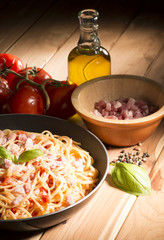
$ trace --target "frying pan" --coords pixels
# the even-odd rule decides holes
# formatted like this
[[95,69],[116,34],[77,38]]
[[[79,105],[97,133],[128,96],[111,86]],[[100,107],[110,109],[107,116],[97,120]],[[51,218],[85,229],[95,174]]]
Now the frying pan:
[[109,163],[107,152],[103,144],[95,135],[88,131],[66,120],[62,120],[57,118],[41,115],[23,114],[2,114],[0,117],[0,129],[22,130],[41,133],[44,130],[49,130],[54,134],[61,135],[65,135],[71,138],[76,141],[81,143],[81,147],[89,152],[95,160],[94,166],[98,169],[99,173],[99,180],[96,186],[89,194],[79,201],[72,205],[60,210],[53,213],[43,215],[31,218],[22,219],[14,220],[0,220],[0,230],[19,231],[32,231],[39,230],[51,227],[64,221],[70,218],[74,214],[88,203],[92,198],[100,187],[104,181],[107,175]]

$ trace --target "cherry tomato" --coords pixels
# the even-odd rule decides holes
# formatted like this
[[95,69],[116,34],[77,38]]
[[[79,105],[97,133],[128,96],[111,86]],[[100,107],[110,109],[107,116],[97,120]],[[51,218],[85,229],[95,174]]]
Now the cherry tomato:
[[[50,73],[49,75],[45,70],[44,70],[40,68],[36,68],[28,67],[18,72],[21,76],[25,77],[28,71],[30,70],[34,73],[28,74],[28,79],[37,83],[40,84],[45,80],[47,79],[51,79]],[[13,79],[13,80],[10,87],[12,91],[13,90],[14,91],[17,84],[21,79],[17,76],[16,75]],[[25,81],[19,85],[20,87],[24,85],[28,85]]]
[[3,113],[18,113],[37,114],[44,114],[44,102],[41,93],[35,88],[29,85],[26,85],[24,86],[13,93],[6,103],[3,108]]
[[56,86],[55,84],[51,83],[47,84],[46,86],[46,90],[49,96],[50,100],[50,106],[46,113],[46,115],[48,115],[64,119],[66,119],[70,117],[75,114],[75,110],[74,109],[71,101],[71,97],[72,93],[77,86],[76,84],[69,81],[62,81],[62,86]]
[[[17,72],[24,68],[24,66],[21,60],[17,57],[11,54],[5,53],[1,53],[0,56],[0,69],[3,69],[4,67],[5,62],[6,62],[6,66],[9,68],[11,66],[12,66],[11,69],[16,72]],[[9,85],[9,87],[15,75],[11,73],[8,73],[6,77],[4,78],[8,81]]]
[[0,78],[0,113],[4,112],[3,111],[3,106],[7,101],[10,96],[11,96],[11,92],[9,88],[8,81],[2,78]]

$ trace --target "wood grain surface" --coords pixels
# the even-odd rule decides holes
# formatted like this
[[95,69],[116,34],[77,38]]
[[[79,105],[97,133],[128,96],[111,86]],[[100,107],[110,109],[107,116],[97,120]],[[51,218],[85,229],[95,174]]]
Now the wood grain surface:
[[[78,11],[87,8],[95,8],[100,12],[99,23],[99,31],[98,31],[102,46],[110,51],[112,62],[112,74],[131,74],[148,77],[164,85],[164,15],[162,5],[162,0],[144,1],[140,1],[121,0],[117,1],[93,0],[89,1],[85,0],[81,1],[71,0],[66,1],[48,0],[44,1],[30,0],[22,3],[20,0],[2,0],[0,4],[1,13],[0,18],[0,52],[7,52],[18,56],[23,62],[29,66],[33,66],[42,67],[52,75],[52,77],[61,80],[67,78],[67,57],[71,49],[76,46],[79,36],[79,25],[77,17]],[[114,187],[110,175],[111,167],[104,183],[93,199],[81,210],[66,222],[45,231],[25,233],[11,233],[1,231],[0,239],[4,239],[57,240],[104,240],[108,239],[127,240],[155,240],[160,240],[164,239],[164,169],[164,121],[162,121],[159,127],[150,138],[143,142],[141,148],[141,152],[147,152],[151,155],[143,166],[149,174],[152,182],[152,195],[145,197],[138,197],[122,192]],[[121,149],[116,147],[106,146],[108,151],[109,159],[113,161],[119,154]],[[128,147],[124,151],[133,151],[133,147]],[[81,120],[78,124],[85,127]]]

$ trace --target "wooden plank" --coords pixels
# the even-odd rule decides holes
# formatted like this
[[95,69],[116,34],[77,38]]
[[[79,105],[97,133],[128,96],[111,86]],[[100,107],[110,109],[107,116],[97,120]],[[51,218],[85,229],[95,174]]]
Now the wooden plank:
[[144,10],[137,16],[129,27],[127,31],[123,34],[117,43],[111,51],[112,61],[112,73],[117,74],[117,73],[128,74],[144,75],[146,71],[149,67],[154,59],[158,54],[163,44],[164,22],[163,11],[162,13],[161,5],[159,5],[154,1],[150,1],[146,6]]
[[[34,0],[26,1],[22,4],[22,0],[14,0],[16,1],[11,1],[11,3],[5,8],[3,10],[0,15],[0,52],[6,52],[31,26],[33,24],[40,18],[51,5],[54,1],[55,0],[47,0],[46,3],[42,0],[38,5],[38,1]],[[19,53],[15,54],[20,58]]]
[[160,83],[163,85],[164,85],[164,68],[163,70],[164,62],[164,45],[163,45],[159,52],[159,53],[156,59],[155,59],[150,67],[146,73],[146,76],[151,78]]

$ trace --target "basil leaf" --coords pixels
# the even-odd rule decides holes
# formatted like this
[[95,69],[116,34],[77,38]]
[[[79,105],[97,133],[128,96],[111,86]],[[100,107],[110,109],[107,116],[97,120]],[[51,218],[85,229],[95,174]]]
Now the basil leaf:
[[25,151],[21,154],[20,155],[17,161],[18,162],[23,163],[31,160],[37,157],[42,156],[43,156],[43,151],[39,149],[32,149],[34,150],[29,150]]
[[17,164],[18,160],[16,155],[13,155],[13,160],[12,158],[13,163]]
[[119,162],[121,163],[115,163],[115,165],[111,172],[112,178],[113,181],[118,188],[128,193],[136,195],[136,196],[141,195],[150,195],[151,191],[151,184],[150,179],[147,173],[144,168],[138,166],[134,164]]
[[0,147],[0,156],[3,160],[4,159],[12,160],[12,155],[5,147],[1,146]]

